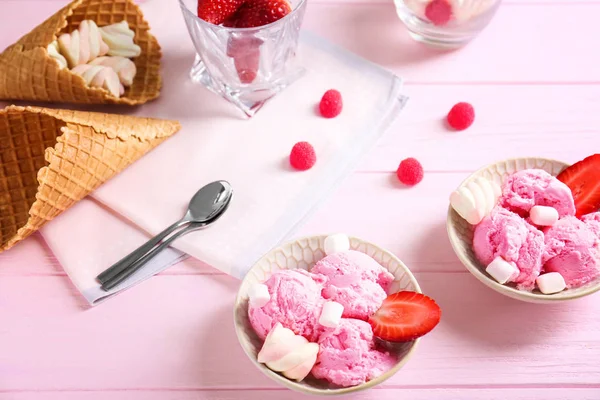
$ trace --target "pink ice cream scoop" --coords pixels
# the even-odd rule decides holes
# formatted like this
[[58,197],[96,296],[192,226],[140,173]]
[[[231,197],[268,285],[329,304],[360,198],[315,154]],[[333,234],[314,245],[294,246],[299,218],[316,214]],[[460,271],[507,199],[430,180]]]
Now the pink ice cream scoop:
[[582,219],[583,221],[594,234],[600,239],[600,212],[597,212],[589,214],[583,216]]
[[600,275],[600,239],[586,223],[574,217],[564,217],[545,231],[545,242],[546,246],[543,254],[544,268],[545,272],[557,272],[562,275],[568,288],[576,288],[591,281]]
[[544,234],[516,214],[500,207],[495,207],[489,216],[485,217],[481,223],[477,225],[474,232],[473,247],[475,255],[484,266],[488,265],[497,257],[501,257],[508,262],[514,264],[520,270],[519,275],[508,280],[517,284],[520,289],[527,290],[532,290],[543,266],[541,260],[544,247]]
[[500,203],[503,207],[522,216],[527,216],[531,208],[536,205],[554,207],[558,212],[560,217],[575,215],[575,208],[574,201],[571,190],[563,183],[545,171],[538,169],[527,169],[515,173],[509,176],[503,187]]
[[324,301],[321,296],[321,292],[325,280],[323,276],[298,269],[293,270],[281,270],[274,273],[264,284],[268,287],[270,299],[263,307],[249,305],[249,319],[252,326],[261,339],[265,339],[267,335],[278,322],[298,335],[302,335],[309,340],[314,341],[323,328],[319,326],[318,321]]
[[368,323],[361,320],[351,319],[342,319],[340,325],[334,330],[325,331],[320,337],[318,341],[320,348],[316,363],[312,370],[312,374],[319,379],[325,379],[336,385],[344,387],[352,386],[364,383],[379,376],[396,365],[397,359],[389,353],[380,351],[375,348],[372,329]]
[[349,250],[332,254],[319,261],[311,271],[318,274],[324,275],[327,279],[321,295],[326,299],[340,303],[344,308],[343,317],[367,320],[381,305],[387,295],[386,291],[395,277],[371,257],[361,252]]

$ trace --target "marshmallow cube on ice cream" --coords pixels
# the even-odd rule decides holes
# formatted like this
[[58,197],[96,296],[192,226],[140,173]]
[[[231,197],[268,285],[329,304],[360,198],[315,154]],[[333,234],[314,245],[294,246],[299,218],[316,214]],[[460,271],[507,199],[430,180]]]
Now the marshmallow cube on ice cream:
[[542,270],[542,255],[544,248],[544,234],[518,215],[501,207],[497,207],[475,228],[473,242],[473,249],[476,256],[482,264],[488,266],[498,257],[516,266],[519,271],[518,275],[508,281],[516,283],[519,289],[530,290],[534,288],[536,280]]

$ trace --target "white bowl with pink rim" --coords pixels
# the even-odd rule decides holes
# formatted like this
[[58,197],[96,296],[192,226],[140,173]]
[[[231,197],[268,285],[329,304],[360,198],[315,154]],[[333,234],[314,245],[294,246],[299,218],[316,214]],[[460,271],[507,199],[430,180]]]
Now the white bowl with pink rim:
[[[234,325],[239,342],[252,363],[267,376],[276,382],[292,390],[306,394],[322,396],[348,394],[371,388],[380,384],[390,378],[406,364],[415,351],[419,339],[400,344],[392,350],[396,356],[398,360],[394,367],[378,377],[360,385],[343,388],[331,387],[325,380],[318,380],[310,377],[300,382],[293,381],[271,370],[257,361],[257,355],[262,346],[262,342],[253,329],[248,318],[249,290],[253,285],[264,282],[276,271],[284,269],[291,269],[300,268],[308,271],[321,259],[325,257],[324,244],[327,235],[319,235],[302,238],[292,241],[275,248],[261,258],[249,271],[243,280],[238,292],[234,307]],[[406,265],[390,252],[374,244],[355,237],[350,237],[350,249],[362,252],[373,258],[394,276],[394,280],[390,287],[389,294],[404,290],[422,293],[416,279]]]
[[[526,302],[537,303],[553,303],[580,298],[600,291],[600,277],[580,287],[569,289],[553,294],[544,294],[536,290],[531,292],[520,290],[509,284],[500,284],[485,271],[486,267],[479,262],[473,251],[472,247],[474,227],[464,219],[450,206],[448,211],[447,222],[447,230],[449,239],[455,253],[466,268],[480,281],[490,288],[509,297]],[[541,169],[555,176],[570,165],[561,161],[543,158],[528,157],[530,158],[518,158],[510,159],[491,164],[477,171],[464,180],[459,187],[466,185],[478,177],[482,177],[502,185],[506,178],[513,173],[527,169]]]

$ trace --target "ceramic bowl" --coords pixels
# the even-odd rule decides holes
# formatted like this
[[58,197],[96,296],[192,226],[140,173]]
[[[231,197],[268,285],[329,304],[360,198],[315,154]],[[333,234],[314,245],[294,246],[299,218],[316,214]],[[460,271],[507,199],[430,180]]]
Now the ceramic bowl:
[[[600,278],[576,289],[568,289],[559,293],[547,295],[543,294],[536,289],[532,292],[522,291],[511,285],[502,285],[485,272],[486,267],[479,262],[473,252],[472,245],[474,227],[468,223],[450,206],[448,211],[447,224],[447,230],[450,242],[458,258],[473,275],[484,284],[498,292],[515,299],[535,303],[552,303],[584,297],[600,290]],[[521,170],[534,168],[544,170],[556,177],[568,164],[556,160],[541,158],[517,158],[503,161],[490,165],[479,170],[467,178],[460,186],[467,184],[472,180],[478,177],[484,177],[502,185],[507,176]]]
[[[331,395],[339,395],[351,393],[374,387],[388,379],[401,369],[412,355],[419,340],[404,343],[393,350],[398,356],[398,362],[393,368],[377,378],[361,385],[346,388],[332,387],[325,381],[308,377],[302,382],[292,381],[279,374],[272,371],[262,364],[257,362],[257,355],[262,346],[262,342],[258,337],[251,326],[248,317],[248,289],[254,284],[263,282],[273,273],[279,270],[301,268],[310,271],[314,264],[325,256],[324,249],[325,235],[302,238],[282,245],[272,250],[260,259],[250,270],[243,280],[237,296],[234,308],[234,316],[235,328],[240,344],[254,365],[272,380],[290,389],[307,394],[324,396]],[[365,253],[373,258],[394,275],[395,279],[390,289],[390,294],[403,290],[421,292],[418,282],[407,267],[393,254],[371,243],[354,237],[350,237],[351,249]]]

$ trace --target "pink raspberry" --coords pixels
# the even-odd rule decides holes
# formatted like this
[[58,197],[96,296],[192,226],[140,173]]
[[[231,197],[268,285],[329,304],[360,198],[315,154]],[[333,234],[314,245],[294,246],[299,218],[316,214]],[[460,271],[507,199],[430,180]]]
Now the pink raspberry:
[[450,20],[452,16],[452,7],[448,0],[432,0],[427,6],[425,10],[425,15],[434,25],[441,26],[447,24]]
[[471,104],[464,102],[460,102],[453,106],[449,112],[447,116],[447,120],[449,125],[453,128],[457,130],[462,130],[466,129],[471,126],[475,118],[475,114],[473,106]]
[[298,170],[307,170],[311,168],[316,162],[316,155],[315,151],[313,147],[310,143],[306,142],[299,142],[294,145],[292,149],[289,157],[291,166]]
[[340,92],[336,90],[333,89],[326,91],[322,98],[319,105],[319,109],[322,116],[326,118],[333,118],[337,116],[341,113],[343,106],[342,97]]
[[400,182],[408,186],[413,186],[419,183],[423,179],[424,173],[423,168],[419,161],[414,158],[407,158],[400,163],[396,173],[398,178]]

